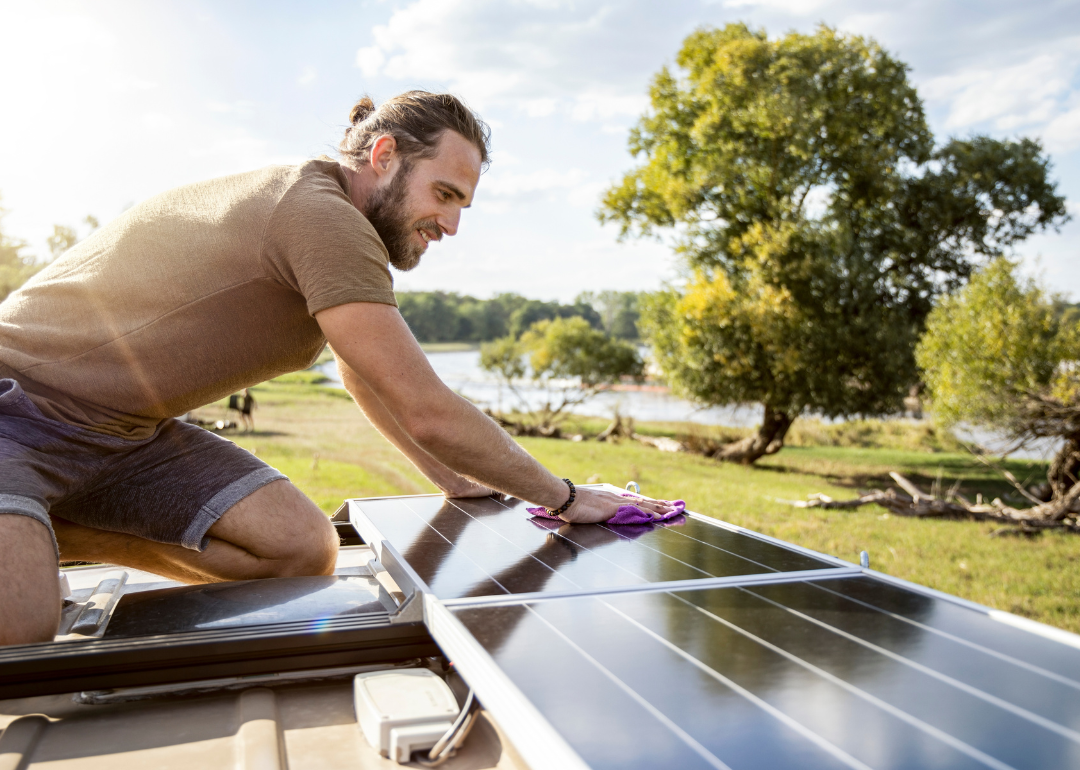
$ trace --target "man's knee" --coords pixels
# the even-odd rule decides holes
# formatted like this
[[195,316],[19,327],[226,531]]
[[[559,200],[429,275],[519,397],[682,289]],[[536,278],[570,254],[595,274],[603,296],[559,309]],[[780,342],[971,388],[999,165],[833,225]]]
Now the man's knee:
[[279,544],[279,553],[274,560],[274,577],[330,575],[335,571],[339,541],[333,526],[326,515],[319,511],[317,516],[309,516],[304,528]]
[[326,515],[309,499],[288,481],[278,480],[260,488],[228,510],[208,532],[210,536],[225,540],[244,549],[259,559],[258,577],[279,577],[332,574],[335,567],[339,542],[333,526]]

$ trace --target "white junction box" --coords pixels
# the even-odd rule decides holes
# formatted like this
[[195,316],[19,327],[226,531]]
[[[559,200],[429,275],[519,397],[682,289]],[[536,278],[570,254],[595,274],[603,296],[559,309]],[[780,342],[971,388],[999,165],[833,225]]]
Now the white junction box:
[[427,668],[380,671],[359,674],[354,677],[354,701],[357,720],[369,744],[383,755],[400,763],[409,762],[413,751],[429,749],[450,729],[459,713],[459,706],[453,693],[444,680]]

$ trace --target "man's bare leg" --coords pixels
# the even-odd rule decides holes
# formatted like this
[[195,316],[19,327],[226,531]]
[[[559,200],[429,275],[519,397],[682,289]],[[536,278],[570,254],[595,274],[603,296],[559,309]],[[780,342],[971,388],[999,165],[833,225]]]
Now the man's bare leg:
[[200,583],[273,577],[333,574],[339,540],[329,519],[313,502],[286,480],[278,480],[263,486],[226,511],[208,531],[210,542],[206,550],[200,552],[174,545],[162,544],[125,534],[93,529],[55,518],[53,522],[62,560],[104,562],[144,570],[186,583]]
[[29,517],[21,515],[0,514],[0,645],[23,644],[51,641],[55,635],[59,624],[62,598],[60,592],[56,558],[51,537],[45,525]]

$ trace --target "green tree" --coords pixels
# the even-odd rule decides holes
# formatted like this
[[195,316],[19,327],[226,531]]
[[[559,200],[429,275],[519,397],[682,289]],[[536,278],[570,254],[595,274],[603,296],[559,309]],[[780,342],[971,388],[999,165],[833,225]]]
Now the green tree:
[[25,252],[27,245],[25,241],[7,235],[3,229],[3,219],[8,212],[0,205],[0,302],[24,283],[42,267],[34,263],[33,257]]
[[780,449],[791,421],[807,411],[834,417],[879,415],[899,411],[916,374],[912,351],[937,295],[962,285],[980,259],[999,254],[1035,231],[1066,219],[1064,202],[1048,179],[1048,161],[1035,141],[953,140],[936,149],[905,65],[868,40],[822,27],[814,35],[790,34],[775,40],[742,24],[690,34],[677,57],[678,71],[662,69],[651,84],[651,107],[630,135],[630,151],[643,162],[605,193],[599,218],[620,225],[622,236],[652,236],[669,229],[691,276],[685,285],[645,301],[641,326],[674,390],[703,404],[761,403],[766,414],[758,434],[725,448],[721,458],[748,463]]
[[591,328],[602,329],[602,322],[600,316],[592,306],[585,302],[577,301],[572,305],[564,305],[557,302],[522,299],[512,311],[508,320],[508,332],[511,336],[520,337],[540,320],[566,319],[578,317],[584,319]]
[[1060,300],[1046,294],[1035,282],[1019,277],[1017,263],[1000,257],[974,276],[963,290],[943,298],[928,318],[926,332],[916,350],[917,361],[927,383],[935,419],[946,425],[966,423],[988,426],[1019,444],[1038,438],[1063,438],[1064,444],[1049,469],[1048,477],[1055,499],[1061,499],[1080,476],[1080,331],[1074,323],[1064,323],[1056,305]]
[[[614,339],[594,328],[582,317],[543,319],[529,327],[518,339],[511,335],[481,346],[481,367],[496,375],[515,398],[519,413],[530,415],[533,424],[517,424],[519,431],[544,435],[558,435],[558,425],[573,407],[581,404],[626,378],[640,378],[643,373],[643,363],[635,348],[626,342]],[[527,395],[520,388],[521,381],[527,379],[529,386],[541,393],[542,403],[534,411]]]
[[52,259],[57,258],[77,243],[79,239],[75,229],[71,227],[57,224],[53,226],[53,232],[46,240]]
[[423,342],[440,342],[457,341],[461,338],[460,319],[457,310],[458,299],[457,295],[440,292],[402,292],[397,294],[399,310],[417,339]]
[[[52,233],[46,240],[51,256],[50,261],[54,260],[78,243],[81,239],[75,227],[65,225],[55,224]],[[82,221],[88,228],[88,234],[99,228],[99,220],[92,215],[87,215]]]
[[420,342],[482,342],[496,339],[509,334],[518,338],[536,321],[547,319],[579,317],[585,318],[593,328],[602,328],[601,317],[588,302],[578,301],[571,305],[529,299],[513,293],[503,293],[489,300],[482,300],[469,296],[443,292],[399,292],[397,296],[400,312]]
[[640,339],[638,324],[640,316],[638,292],[623,292],[607,290],[598,292],[582,292],[574,302],[579,305],[589,305],[598,313],[605,331],[610,335],[618,339],[633,340]]

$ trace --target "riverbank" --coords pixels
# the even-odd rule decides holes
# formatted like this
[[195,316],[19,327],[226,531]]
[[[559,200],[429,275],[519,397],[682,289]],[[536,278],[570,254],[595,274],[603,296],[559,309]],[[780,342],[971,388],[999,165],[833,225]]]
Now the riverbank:
[[[963,453],[838,446],[789,447],[752,468],[720,464],[697,456],[665,453],[631,442],[616,445],[529,438],[519,442],[555,473],[578,480],[606,481],[621,486],[632,479],[640,483],[644,494],[661,498],[684,498],[692,510],[857,563],[860,550],[869,550],[873,568],[975,601],[1080,633],[1080,537],[1049,533],[1033,538],[992,536],[998,527],[986,523],[903,519],[889,514],[873,505],[853,512],[797,509],[778,501],[804,499],[811,493],[824,493],[839,499],[855,496],[857,489],[886,485],[889,470],[896,470],[928,487],[937,479],[946,487],[959,480],[966,495],[1002,496],[1010,491],[984,466]],[[327,513],[333,512],[344,498],[433,492],[433,488],[399,453],[374,430],[340,389],[309,384],[311,378],[300,373],[253,388],[258,403],[255,434],[224,434],[285,473]],[[1005,466],[1022,480],[1045,472],[1045,463],[1009,460]],[[204,419],[225,419],[225,402],[198,411]]]

